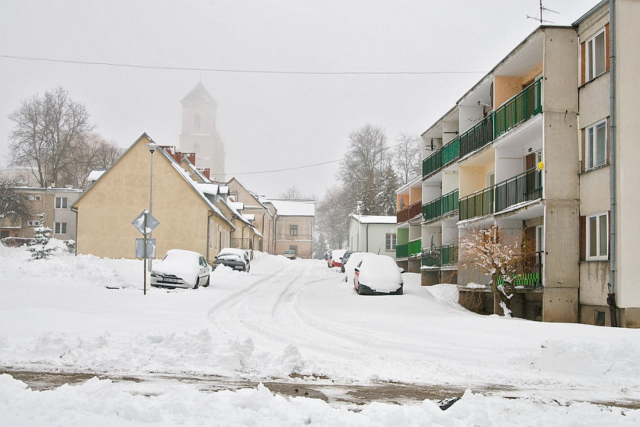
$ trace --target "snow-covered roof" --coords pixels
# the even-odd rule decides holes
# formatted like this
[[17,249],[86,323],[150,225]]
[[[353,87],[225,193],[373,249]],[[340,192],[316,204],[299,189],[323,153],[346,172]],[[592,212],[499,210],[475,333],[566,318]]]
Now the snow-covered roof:
[[211,195],[215,195],[214,196],[219,194],[219,185],[217,184],[212,183],[208,182],[209,183],[195,183],[195,184],[203,193]]
[[88,176],[87,180],[90,182],[97,181],[106,171],[106,169],[93,169]]
[[279,216],[315,216],[315,201],[299,200],[278,200],[270,199],[269,201],[274,205],[276,209]]
[[363,224],[397,224],[397,216],[380,216],[360,215],[352,214],[351,217]]
[[229,202],[229,205],[233,207],[235,209],[239,211],[243,210],[244,208],[244,204],[241,202],[237,202],[233,201],[235,202]]
[[211,182],[210,180],[206,178],[202,172],[201,172],[190,162],[188,158],[184,157],[182,160],[182,163],[185,163],[190,170],[194,175],[198,177],[199,180],[203,183],[207,183]]
[[250,221],[254,221],[255,219],[255,214],[243,214],[243,217]]

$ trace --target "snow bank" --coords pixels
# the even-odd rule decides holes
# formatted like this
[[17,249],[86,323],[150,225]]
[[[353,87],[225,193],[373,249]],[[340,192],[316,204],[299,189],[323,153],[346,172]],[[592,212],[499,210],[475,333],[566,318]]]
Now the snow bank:
[[274,394],[264,386],[236,391],[201,392],[191,384],[168,385],[163,383],[149,384],[116,383],[95,378],[77,386],[66,385],[50,391],[33,391],[22,382],[5,374],[0,376],[0,415],[5,425],[63,425],[67,426],[156,425],[163,426],[186,425],[241,426],[368,426],[470,426],[474,425],[513,426],[572,425],[591,426],[636,425],[640,422],[640,410],[609,409],[586,403],[567,404],[562,402],[549,402],[526,399],[509,400],[495,397],[486,397],[467,391],[458,402],[445,411],[441,410],[435,402],[428,400],[412,405],[395,405],[376,403],[360,406],[356,412],[346,407],[333,407],[321,400],[298,397],[289,398]]

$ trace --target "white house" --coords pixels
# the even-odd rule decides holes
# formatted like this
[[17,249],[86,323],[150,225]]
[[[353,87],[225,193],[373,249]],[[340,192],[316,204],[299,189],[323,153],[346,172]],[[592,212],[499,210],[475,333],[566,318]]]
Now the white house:
[[387,255],[395,259],[396,257],[396,216],[372,216],[351,214],[349,222],[349,248],[353,251],[370,252],[383,255]]

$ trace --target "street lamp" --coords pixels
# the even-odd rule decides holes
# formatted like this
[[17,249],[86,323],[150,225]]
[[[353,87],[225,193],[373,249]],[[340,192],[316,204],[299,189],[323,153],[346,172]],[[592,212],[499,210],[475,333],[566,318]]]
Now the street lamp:
[[[153,186],[153,155],[158,147],[157,143],[150,142],[152,143],[147,144],[147,147],[150,152],[151,156],[150,167],[150,195],[149,210],[149,214],[152,215],[152,208],[153,204],[152,200]],[[152,269],[152,260],[153,259],[149,258],[148,263],[148,268],[150,272]],[[152,238],[152,233],[153,232],[149,233],[149,238]],[[145,226],[146,228],[146,223]]]

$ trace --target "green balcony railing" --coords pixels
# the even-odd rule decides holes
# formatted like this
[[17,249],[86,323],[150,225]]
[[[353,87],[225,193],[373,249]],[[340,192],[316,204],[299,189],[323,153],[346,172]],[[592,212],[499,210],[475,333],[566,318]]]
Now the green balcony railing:
[[453,140],[447,143],[442,149],[442,165],[444,166],[456,159],[459,158],[460,152],[460,138],[458,137]]
[[492,113],[460,136],[460,157],[464,157],[465,155],[474,151],[486,145],[494,140],[493,117]]
[[542,197],[542,171],[533,168],[518,175],[495,185],[495,211],[499,212],[511,206],[525,202],[538,199]]
[[458,199],[459,197],[459,190],[457,189],[423,205],[423,220],[428,221],[439,217],[450,212],[457,210],[459,205]]
[[459,216],[460,220],[464,220],[480,216],[484,216],[494,212],[494,187],[489,187],[459,199]]
[[442,206],[441,208],[442,201],[442,196],[423,205],[422,209],[423,215],[423,220],[428,221],[436,218],[440,216],[442,211]]
[[459,209],[459,190],[457,189],[453,191],[442,196],[442,200],[441,209],[443,215],[447,213],[452,212]]
[[542,80],[538,79],[533,83],[502,105],[494,112],[495,120],[494,119],[495,127],[494,134],[496,138],[523,122],[537,114],[542,112],[541,96]]
[[[531,288],[535,289],[542,287],[542,252],[537,252],[535,253],[527,253],[521,254],[521,257],[524,261],[520,272],[510,275],[513,285],[520,287]],[[497,278],[497,285],[504,285],[505,283],[503,275],[499,275]]]
[[424,252],[421,264],[426,267],[437,267],[453,265],[457,264],[458,260],[458,245],[446,245],[435,249],[434,251],[428,251]]
[[408,256],[412,256],[418,254],[420,254],[422,251],[421,243],[421,239],[416,239],[418,240],[410,241],[408,244]]
[[423,174],[423,178],[429,175],[442,167],[442,150],[438,150],[425,159],[423,160],[422,169]]
[[396,245],[396,258],[407,258],[408,256],[408,244],[398,244],[400,245]]

